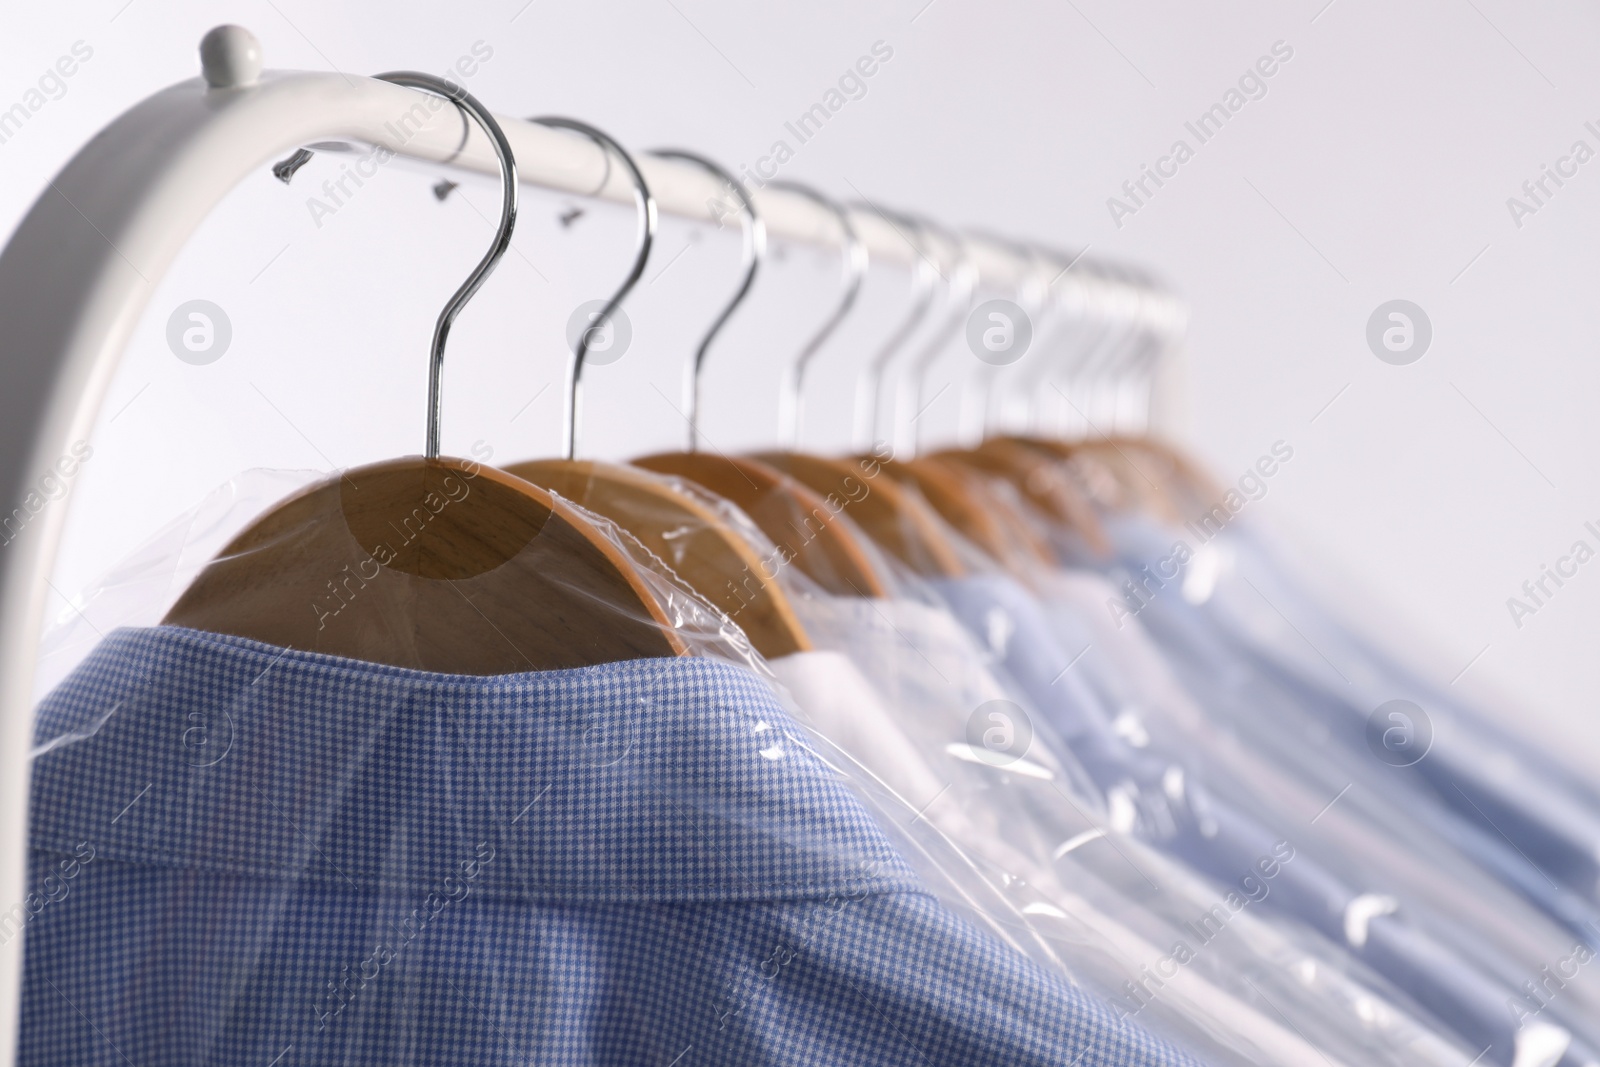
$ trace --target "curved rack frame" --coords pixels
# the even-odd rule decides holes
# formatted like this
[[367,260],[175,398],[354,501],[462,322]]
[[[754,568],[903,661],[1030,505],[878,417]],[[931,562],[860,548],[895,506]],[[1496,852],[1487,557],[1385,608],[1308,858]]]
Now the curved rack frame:
[[[0,548],[0,903],[24,898],[33,674],[48,584],[68,509],[54,504],[31,514],[22,506],[30,479],[89,436],[119,360],[157,284],[206,215],[247,175],[310,143],[343,140],[379,146],[413,159],[496,174],[499,166],[483,133],[442,97],[364,77],[311,72],[259,72],[259,50],[217,55],[212,33],[203,49],[209,81],[197,77],[161,90],[120,115],[80,150],[40,195],[0,256],[0,334],[7,349],[0,365],[0,503],[0,521],[23,509],[19,532]],[[628,203],[634,194],[627,177],[612,173],[602,150],[588,140],[511,117],[496,116],[512,146],[523,183]],[[722,193],[715,179],[684,163],[641,157],[640,164],[663,212],[715,222]],[[763,188],[753,195],[773,235],[829,246],[837,242],[837,220],[804,196]],[[0,949],[0,1067],[10,1067],[15,1048],[22,937],[12,937]],[[894,227],[869,212],[854,212],[851,219],[873,262],[914,265],[917,253]],[[1002,285],[1039,268],[1006,248],[977,240],[972,245],[986,279]],[[229,28],[233,48],[255,47],[244,31]]]

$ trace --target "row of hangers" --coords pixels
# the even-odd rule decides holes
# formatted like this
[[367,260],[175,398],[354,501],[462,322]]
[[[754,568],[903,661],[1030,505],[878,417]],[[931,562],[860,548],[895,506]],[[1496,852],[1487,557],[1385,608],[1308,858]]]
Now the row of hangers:
[[[380,80],[444,96],[486,131],[499,162],[502,215],[490,248],[439,314],[431,343],[425,452],[350,469],[305,489],[259,516],[202,571],[163,622],[350,658],[452,674],[484,675],[575,667],[689,651],[658,578],[597,515],[631,535],[727,618],[734,618],[754,649],[769,659],[813,647],[792,604],[716,498],[734,504],[779,548],[783,558],[832,595],[881,598],[893,589],[886,555],[920,576],[956,576],[989,564],[1023,574],[1056,558],[1022,509],[1030,506],[1074,532],[1090,552],[1109,548],[1098,515],[1105,509],[1140,507],[1171,519],[1217,497],[1194,463],[1145,433],[1151,378],[1172,327],[1172,307],[1143,279],[1111,265],[1084,265],[1110,307],[1070,309],[1077,397],[1060,393],[1088,436],[1072,441],[1041,431],[1042,384],[1055,384],[1043,352],[1023,376],[1033,432],[996,432],[970,447],[897,455],[870,431],[851,456],[824,456],[798,450],[807,365],[854,306],[868,262],[845,209],[819,192],[793,182],[774,183],[825,208],[837,222],[843,262],[843,297],[786,371],[779,419],[786,447],[739,457],[699,449],[699,380],[711,344],[752,286],[765,251],[765,231],[750,195],[733,175],[704,156],[677,150],[654,153],[708,170],[734,193],[742,209],[745,275],[698,345],[688,379],[689,448],[618,463],[576,459],[584,368],[591,337],[621,305],[644,271],[656,230],[656,205],[635,159],[608,134],[579,121],[549,116],[530,120],[587,137],[622,161],[632,182],[640,226],[631,270],[569,356],[562,456],[491,467],[440,454],[441,380],[450,326],[508,249],[517,216],[517,161],[499,124],[474,97],[442,78],[409,72],[380,75]],[[980,279],[960,237],[925,219],[889,217],[918,253],[910,312],[868,363],[863,392],[867,429],[874,432],[888,366],[930,315],[942,283],[945,317],[912,358],[902,388],[918,404],[923,374],[963,323]],[[1057,262],[1035,248],[1015,246],[1039,267],[1016,294],[1031,315],[1049,310]],[[1143,392],[1145,411],[1130,418],[1129,384]],[[993,398],[987,377],[977,395],[986,417]]]

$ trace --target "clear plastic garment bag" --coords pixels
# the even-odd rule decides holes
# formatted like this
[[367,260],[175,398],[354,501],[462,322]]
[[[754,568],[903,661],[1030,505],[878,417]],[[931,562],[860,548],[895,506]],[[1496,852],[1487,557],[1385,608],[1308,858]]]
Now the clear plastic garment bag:
[[[741,627],[624,527],[549,490],[485,464],[440,454],[441,380],[453,321],[508,247],[516,212],[517,154],[500,125],[470,94],[428,75],[384,75],[483,127],[502,173],[502,210],[493,245],[434,325],[424,453],[308,478],[262,472],[239,477],[108,575],[45,643],[50,663],[31,719],[29,837],[18,1062],[453,1063],[1054,1063],[1184,1065],[1199,1061],[1082,988],[1047,940],[1017,921],[1017,904],[957,847],[800,712]],[[228,27],[207,39],[209,90],[248,110],[258,57],[248,36]]]
[[[240,27],[218,27],[201,43],[203,77],[159,92],[107,127],[53,181],[0,257],[0,486],[19,500],[0,559],[0,890],[0,1062],[4,1064],[1026,1064],[1095,1067],[1590,1067],[1599,1062],[1600,794],[1321,602],[1276,540],[1249,520],[1215,523],[1220,491],[1158,433],[1159,376],[1183,329],[1183,308],[1142,270],[945,225],[870,201],[846,205],[797,180],[755,182],[686,147],[638,154],[579,118],[500,119],[454,81],[406,71],[372,78],[262,71],[259,44]],[[238,467],[86,587],[51,590],[54,554],[70,515],[16,473],[94,454],[101,401],[162,277],[230,189],[250,179],[297,198],[317,169],[377,157],[498,177],[495,215],[480,188],[440,180],[420,202],[467,223],[474,265],[453,291],[348,312],[406,328],[404,343],[332,343],[304,329],[291,388],[311,392],[353,360],[377,368],[357,404],[320,404],[375,462],[336,462],[252,379],[245,381],[319,457],[318,471]],[[684,388],[644,415],[596,388],[627,331],[668,352]],[[661,424],[660,445],[627,462],[582,454],[584,414]],[[812,245],[838,290],[814,316],[783,290],[782,249]],[[710,398],[736,382],[741,403],[773,406],[773,433],[724,449]],[[324,236],[393,260],[402,227],[354,221],[384,201],[373,193]],[[273,330],[325,309],[329,296],[287,269],[271,281]],[[662,213],[729,228],[675,268],[658,247]],[[513,414],[515,455],[461,431],[565,359]],[[660,340],[667,268],[711,320],[694,335]],[[571,197],[537,241],[513,244],[525,185]],[[398,456],[375,412],[391,401],[421,409],[420,454]],[[818,410],[849,424],[850,446],[812,443]],[[585,299],[553,329],[553,276]],[[783,305],[783,330],[757,330],[754,293]],[[600,201],[633,209],[587,231],[579,222]],[[846,356],[855,392],[816,386]],[[783,359],[771,390],[755,383],[767,348]],[[554,449],[529,448],[533,423],[561,430]],[[606,281],[566,275],[591,250]],[[628,257],[594,240],[629,230]]]

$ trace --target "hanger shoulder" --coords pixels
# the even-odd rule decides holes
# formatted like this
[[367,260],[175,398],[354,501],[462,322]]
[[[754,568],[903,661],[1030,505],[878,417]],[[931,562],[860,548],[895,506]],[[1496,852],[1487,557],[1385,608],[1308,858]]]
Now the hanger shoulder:
[[1018,456],[1033,458],[1027,462],[1034,462],[1041,458],[1047,462],[1048,477],[1068,480],[1071,486],[1079,491],[1090,505],[1104,511],[1119,511],[1129,506],[1129,491],[1124,485],[1122,477],[1077,444],[1046,438],[1018,437],[1007,439],[1019,448]]
[[876,542],[920,574],[949,577],[963,574],[966,568],[953,544],[927,509],[891,478],[877,478],[866,473],[884,461],[874,455],[860,460],[833,459],[792,452],[759,453],[756,458],[783,471],[828,500],[839,500],[855,522]]
[[773,581],[779,562],[762,559],[756,548],[734,531],[711,507],[656,473],[623,464],[559,460],[539,460],[510,465],[505,470],[614,521],[670,566],[685,582],[741,627],[759,654],[770,659],[813,648],[784,590]]
[[885,464],[885,472],[899,481],[915,485],[927,501],[945,520],[982,550],[1013,572],[1026,573],[1029,569],[1052,562],[1052,555],[1047,544],[1035,534],[1025,517],[977,472],[941,456],[932,456]]
[[1007,479],[1025,496],[1048,515],[1076,531],[1094,551],[1104,553],[1110,551],[1110,542],[1091,502],[1061,466],[1063,460],[1011,438],[996,438],[985,441],[975,449],[944,453],[948,459]]
[[834,596],[886,596],[890,585],[850,524],[836,522],[837,509],[831,510],[824,498],[767,464],[744,457],[734,458],[699,452],[675,452],[648,456],[633,461],[640,467],[662,473],[678,475],[735,504],[773,541],[783,563],[791,562]]
[[1071,443],[1029,439],[1021,443],[1032,451],[1046,451],[1049,455],[1064,457],[1086,488],[1108,483],[1114,487],[1109,493],[1095,493],[1095,499],[1110,498],[1110,508],[1142,510],[1167,522],[1179,522],[1184,509],[1182,501],[1190,488],[1183,475],[1170,461],[1166,454],[1154,449],[1142,438],[1102,438]]
[[1156,473],[1156,479],[1166,492],[1168,502],[1172,504],[1175,518],[1182,512],[1205,511],[1221,499],[1225,492],[1204,467],[1180,449],[1156,437],[1125,438],[1121,443],[1150,462]]
[[478,675],[576,667],[633,658],[682,655],[687,650],[633,562],[570,504],[504,472],[461,460],[408,457],[355,469],[306,489],[270,510],[235,538],[199,575],[165,617],[164,623],[261,640],[276,645],[430,671]]

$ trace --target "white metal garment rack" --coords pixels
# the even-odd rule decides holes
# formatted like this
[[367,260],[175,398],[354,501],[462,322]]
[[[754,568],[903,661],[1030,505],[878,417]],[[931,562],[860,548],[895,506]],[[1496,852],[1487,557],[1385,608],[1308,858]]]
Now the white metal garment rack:
[[[378,146],[420,161],[496,174],[496,159],[485,135],[440,97],[365,77],[309,72],[263,72],[260,46],[239,27],[218,27],[201,44],[203,76],[172,85],[126,111],[84,146],[41,194],[0,256],[0,497],[6,513],[27,495],[29,484],[90,433],[117,364],[157,284],[195,229],[242,178],[305,145],[341,140]],[[0,924],[13,903],[24,900],[33,674],[51,570],[67,509],[46,505],[0,551]],[[629,203],[633,187],[589,138],[513,118],[497,117],[513,147],[523,183]],[[642,155],[638,159],[662,212],[717,222],[727,192],[699,167]],[[837,217],[809,197],[774,187],[755,190],[755,200],[772,235],[832,247],[839,243]],[[0,1067],[13,1063],[17,1032],[22,936],[11,935],[0,948]],[[986,283],[1019,287],[1042,262],[996,241],[973,238],[966,248]],[[873,211],[854,211],[850,219],[873,261],[915,266],[918,253],[894,223]],[[1064,272],[1070,263],[1044,263]]]

